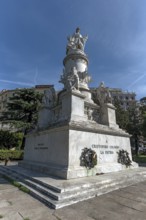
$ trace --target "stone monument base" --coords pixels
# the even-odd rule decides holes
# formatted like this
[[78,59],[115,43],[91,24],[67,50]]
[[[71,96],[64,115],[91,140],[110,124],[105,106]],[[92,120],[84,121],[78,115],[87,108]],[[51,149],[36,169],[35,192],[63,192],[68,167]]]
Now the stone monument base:
[[50,166],[49,164],[45,164],[41,163],[27,161],[23,161],[19,163],[19,166],[30,170],[39,172],[53,176],[59,177],[63,179],[69,179],[85,177],[93,176],[102,174],[106,173],[115,172],[123,170],[133,169],[134,168],[138,168],[138,164],[134,162],[131,163],[133,164],[129,167],[125,167],[127,166],[117,163],[110,163],[103,165],[98,165],[97,167],[90,169],[86,169],[88,168],[77,166],[79,167],[60,167]]
[[[57,126],[52,126],[47,130],[33,133],[28,135],[26,139],[25,152],[23,161],[19,163],[20,166],[45,173],[53,176],[57,176],[66,179],[78,178],[79,177],[93,176],[97,174],[118,171],[123,170],[128,168],[124,165],[118,163],[118,154],[119,150],[126,150],[129,154],[130,159],[132,160],[131,155],[131,148],[130,143],[129,134],[120,129],[116,129],[105,126],[92,121],[84,122],[86,121],[78,122],[71,121],[71,122],[65,124],[61,124]],[[90,169],[83,166],[81,166],[81,156],[83,148],[90,148],[96,152],[97,156],[97,165],[93,168]],[[136,163],[132,162],[132,165],[127,169],[136,168],[139,166]]]

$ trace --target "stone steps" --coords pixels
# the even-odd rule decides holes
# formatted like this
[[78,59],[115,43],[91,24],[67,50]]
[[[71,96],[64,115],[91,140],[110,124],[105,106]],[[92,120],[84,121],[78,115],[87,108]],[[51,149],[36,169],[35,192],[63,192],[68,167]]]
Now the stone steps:
[[67,180],[55,179],[52,177],[47,177],[38,173],[33,173],[26,170],[22,168],[10,166],[4,167],[6,166],[0,166],[0,172],[18,182],[29,189],[32,196],[38,199],[50,207],[56,209],[66,206],[97,196],[107,193],[120,188],[123,188],[132,184],[146,180],[146,169],[141,169],[141,168],[130,171],[125,171],[97,176],[72,180]]
[[29,186],[29,189],[33,188],[35,190],[43,194],[48,196],[49,197],[50,197],[55,200],[58,200],[58,193],[56,193],[50,190],[50,189],[40,185],[28,179],[22,177],[20,173],[20,176],[19,174],[15,174],[11,172],[7,171],[9,172],[6,172],[6,176],[7,175],[13,179],[14,179],[23,185],[27,186],[27,189]]
[[[10,166],[4,167],[6,166],[1,166],[1,168],[6,169],[8,170],[6,171],[10,171],[9,172],[14,174],[14,173],[19,175],[20,178],[20,176],[24,179],[26,179],[31,182],[31,181],[36,183],[37,184],[41,185],[41,186],[51,190],[52,191],[60,193],[62,190],[61,188],[53,186],[54,185],[50,185],[50,184],[40,180],[39,178],[35,178],[35,174],[32,178],[32,172],[30,172],[25,169],[21,168],[17,166]],[[39,176],[41,177],[40,173]],[[44,177],[44,175],[41,176]]]

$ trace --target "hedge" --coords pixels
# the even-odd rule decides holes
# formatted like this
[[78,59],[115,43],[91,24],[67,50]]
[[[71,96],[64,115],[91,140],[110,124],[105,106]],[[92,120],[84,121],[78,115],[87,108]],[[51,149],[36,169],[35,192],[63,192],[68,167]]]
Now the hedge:
[[18,160],[23,159],[23,157],[24,151],[20,150],[0,150],[0,160],[10,159],[11,160]]

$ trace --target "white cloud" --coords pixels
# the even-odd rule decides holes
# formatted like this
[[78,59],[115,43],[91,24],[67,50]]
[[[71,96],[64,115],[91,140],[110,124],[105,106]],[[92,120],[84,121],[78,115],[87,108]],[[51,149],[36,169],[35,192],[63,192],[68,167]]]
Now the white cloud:
[[0,83],[1,82],[9,84],[19,85],[26,86],[34,86],[34,84],[25,82],[20,82],[16,81],[6,80],[0,79]]

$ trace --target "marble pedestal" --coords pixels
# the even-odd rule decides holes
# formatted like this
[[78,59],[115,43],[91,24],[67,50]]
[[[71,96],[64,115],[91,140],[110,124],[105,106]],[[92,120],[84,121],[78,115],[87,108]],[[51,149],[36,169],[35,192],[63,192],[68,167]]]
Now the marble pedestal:
[[[97,173],[105,173],[122,170],[127,168],[117,162],[118,155],[117,152],[121,149],[128,151],[131,159],[131,150],[129,138],[129,135],[123,131],[119,129],[115,129],[102,125],[97,125],[97,123],[91,122],[78,122],[71,121],[69,124],[53,127],[48,130],[43,131],[32,134],[27,136],[25,149],[24,160],[18,165],[35,170],[40,171],[47,174],[60,177],[66,179],[97,175]],[[90,170],[84,167],[80,166],[80,157],[82,151],[85,147],[90,148],[96,151],[97,155],[97,166]],[[138,167],[136,163],[133,162],[130,168],[134,168]]]

